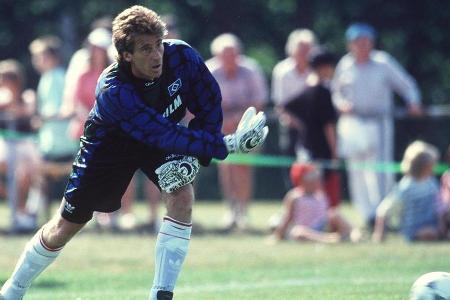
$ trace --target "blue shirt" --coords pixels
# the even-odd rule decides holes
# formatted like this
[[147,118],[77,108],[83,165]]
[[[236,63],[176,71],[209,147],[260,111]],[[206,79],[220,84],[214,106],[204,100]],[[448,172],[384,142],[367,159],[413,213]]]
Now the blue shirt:
[[433,226],[437,227],[438,220],[437,209],[439,189],[439,185],[435,178],[431,177],[419,181],[409,176],[404,176],[393,190],[380,205],[377,214],[385,215],[387,214],[392,215],[392,211],[397,211],[399,215],[400,232],[409,240],[414,240],[416,235],[417,231],[426,226]]
[[[164,46],[163,67],[162,76],[155,82],[144,81],[133,76],[129,67],[116,64],[111,65],[102,74],[99,79],[96,90],[96,102],[85,125],[84,134],[81,138],[81,142],[86,146],[95,148],[104,141],[106,136],[115,135],[119,138],[122,133],[149,146],[171,153],[188,155],[198,157],[203,164],[208,164],[212,158],[224,159],[228,154],[221,131],[222,121],[221,96],[219,86],[205,65],[199,54],[183,41],[177,40],[164,40]],[[188,128],[178,124],[185,114],[187,108],[195,117],[190,122]]]

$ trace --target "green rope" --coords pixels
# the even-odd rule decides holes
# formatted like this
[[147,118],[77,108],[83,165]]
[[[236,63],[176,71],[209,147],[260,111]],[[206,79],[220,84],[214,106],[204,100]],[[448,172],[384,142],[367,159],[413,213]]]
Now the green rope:
[[[214,163],[221,164],[229,164],[248,165],[262,167],[290,167],[295,162],[295,158],[290,156],[263,155],[257,154],[231,154],[223,161],[213,160]],[[337,160],[319,160],[314,162],[322,168],[326,169],[343,170],[347,169],[370,170],[377,172],[399,173],[401,172],[400,163],[396,162],[361,162],[356,163],[354,162],[345,164],[343,161]],[[443,173],[450,168],[450,165],[446,164],[437,164],[434,169],[434,172],[439,175]]]
[[[290,156],[267,155],[253,154],[230,154],[225,161],[213,160],[214,163],[219,164],[229,164],[248,165],[260,167],[290,167],[295,162],[295,158]],[[319,160],[314,162],[322,168],[338,170],[352,169],[365,170],[371,170],[377,172],[401,173],[400,163],[396,162],[372,162],[350,163],[345,164],[343,161],[335,160]],[[29,133],[23,133],[15,131],[0,129],[0,137],[17,140],[33,137],[35,137],[35,134]],[[434,172],[439,175],[443,173],[450,168],[449,164],[437,164],[434,169]]]

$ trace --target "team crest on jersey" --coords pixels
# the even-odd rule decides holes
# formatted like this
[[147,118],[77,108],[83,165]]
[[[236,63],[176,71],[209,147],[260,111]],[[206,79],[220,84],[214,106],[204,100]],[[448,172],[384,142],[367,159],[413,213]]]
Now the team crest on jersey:
[[179,77],[178,79],[168,86],[168,91],[170,96],[172,96],[181,88],[182,84],[181,80]]

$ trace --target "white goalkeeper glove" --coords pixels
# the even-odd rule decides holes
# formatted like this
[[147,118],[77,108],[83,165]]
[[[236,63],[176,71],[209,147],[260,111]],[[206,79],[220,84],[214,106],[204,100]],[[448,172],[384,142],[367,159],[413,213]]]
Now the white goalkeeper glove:
[[178,159],[169,161],[165,163],[155,170],[155,172],[158,177],[158,183],[161,189],[167,193],[171,193],[184,186],[192,182],[199,170],[199,163],[197,159],[193,157],[187,156],[182,156]]
[[256,109],[253,107],[249,107],[244,113],[239,123],[235,133],[224,136],[224,142],[226,146],[229,153],[241,152],[245,153],[249,152],[260,145],[264,142],[267,136],[269,130],[267,126],[265,126],[266,122],[266,117],[263,111],[256,113]]

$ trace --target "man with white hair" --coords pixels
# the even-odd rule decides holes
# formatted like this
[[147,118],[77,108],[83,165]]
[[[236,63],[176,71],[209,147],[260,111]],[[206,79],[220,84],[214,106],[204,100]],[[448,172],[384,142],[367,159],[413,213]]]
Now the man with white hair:
[[[334,89],[333,100],[338,110],[344,116],[358,122],[357,130],[371,130],[362,134],[371,145],[363,147],[357,151],[352,151],[346,154],[351,163],[360,163],[364,161],[371,161],[388,162],[393,160],[393,137],[394,133],[393,118],[393,92],[398,93],[405,101],[408,107],[408,111],[412,116],[421,114],[420,93],[414,80],[400,65],[394,58],[384,51],[374,50],[375,31],[370,25],[362,23],[355,23],[346,30],[349,53],[342,58],[337,66],[333,83]],[[351,199],[356,206],[367,223],[372,223],[377,205],[392,187],[394,178],[392,173],[376,173],[370,170],[350,169],[348,173]],[[355,133],[341,133],[343,149],[353,142],[366,142],[361,139],[355,141]],[[341,116],[340,123],[344,120]]]
[[298,138],[298,125],[294,118],[283,112],[282,107],[287,101],[291,100],[302,93],[306,87],[307,79],[311,72],[308,63],[308,58],[310,51],[316,46],[316,39],[314,33],[308,29],[296,29],[290,33],[285,48],[286,53],[288,57],[281,61],[274,67],[272,75],[272,99],[279,115],[280,129],[280,147],[283,153],[290,155],[295,155],[295,149]]
[[[209,69],[217,81],[220,87],[222,95],[222,107],[224,116],[223,131],[225,134],[234,132],[236,129],[242,114],[248,106],[253,106],[260,110],[265,106],[268,94],[267,86],[260,67],[256,61],[241,54],[242,50],[242,45],[240,40],[235,35],[228,33],[220,35],[213,40],[211,44],[211,53],[215,56],[206,62]],[[221,187],[225,200],[230,204],[230,215],[226,222],[227,229],[231,229],[236,226],[239,230],[247,228],[247,213],[248,207],[252,194],[252,168],[248,166],[225,164],[221,164],[218,169]]]

